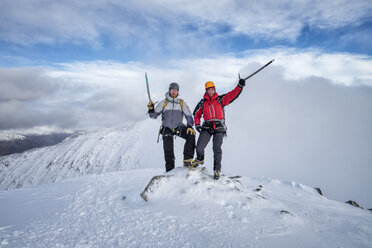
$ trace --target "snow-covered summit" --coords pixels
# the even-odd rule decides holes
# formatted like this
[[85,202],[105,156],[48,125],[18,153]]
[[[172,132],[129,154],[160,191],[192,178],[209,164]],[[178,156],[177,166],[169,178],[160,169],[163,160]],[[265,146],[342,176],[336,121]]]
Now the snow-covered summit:
[[[172,172],[163,174],[161,169],[140,169],[86,176],[67,180],[57,183],[36,186],[31,188],[6,191],[1,191],[0,216],[0,241],[3,247],[287,247],[372,247],[372,214],[367,211],[342,203],[330,200],[320,195],[312,188],[293,182],[287,182],[266,178],[230,178],[234,175],[223,175],[219,181],[212,180],[209,172],[191,171],[185,168],[177,168]],[[164,175],[164,180],[159,182],[150,194],[147,203],[139,196],[154,175]]]

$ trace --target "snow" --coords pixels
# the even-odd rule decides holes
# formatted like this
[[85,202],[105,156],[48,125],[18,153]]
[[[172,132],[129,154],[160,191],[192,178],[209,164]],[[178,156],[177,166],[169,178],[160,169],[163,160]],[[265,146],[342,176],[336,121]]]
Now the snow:
[[[235,177],[226,170],[218,181],[212,179],[211,173],[212,155],[205,159],[206,171],[178,167],[165,174],[162,145],[155,143],[157,137],[153,120],[146,120],[131,128],[127,127],[101,130],[72,136],[57,145],[6,156],[0,158],[0,247],[318,247],[372,247],[372,215],[370,211],[332,200],[318,194],[316,190],[303,184],[268,178]],[[176,164],[181,165],[183,140],[175,142]],[[163,176],[146,190],[147,202],[140,195],[155,175]],[[234,161],[234,165],[224,163],[224,168],[249,167],[245,162]]]
[[[148,203],[139,196],[153,176],[163,174],[163,168],[139,169],[84,176],[49,184],[38,185],[33,187],[6,191],[0,191],[0,247],[372,247],[372,216],[369,211],[353,207],[347,204],[330,200],[320,195],[312,188],[293,182],[285,182],[268,178],[255,178],[245,177],[234,179],[227,177],[235,175],[223,175],[217,182],[211,178],[210,172],[190,171],[185,168],[178,168],[164,175],[170,175],[157,184],[149,195]],[[281,213],[283,209],[290,214]],[[261,185],[261,190],[255,191]]]
[[17,140],[21,140],[26,138],[25,136],[17,133],[15,133],[4,131],[0,131],[0,141],[6,141]]
[[40,126],[36,127],[27,129],[12,129],[4,130],[0,131],[0,141],[8,141],[20,139],[25,139],[25,136],[32,135],[47,135],[55,133],[63,133],[70,134],[74,133],[74,131],[67,129],[63,129],[51,126]]
[[[47,183],[60,181],[67,178],[71,178],[86,175],[125,170],[136,168],[144,168],[144,166],[156,167],[163,162],[162,151],[162,146],[156,144],[157,137],[153,121],[150,120],[139,123],[133,127],[100,130],[71,136],[62,142],[54,146],[45,147],[25,152],[21,154],[16,154],[0,157],[0,189],[10,189],[27,187]],[[148,162],[153,161],[154,165]]]

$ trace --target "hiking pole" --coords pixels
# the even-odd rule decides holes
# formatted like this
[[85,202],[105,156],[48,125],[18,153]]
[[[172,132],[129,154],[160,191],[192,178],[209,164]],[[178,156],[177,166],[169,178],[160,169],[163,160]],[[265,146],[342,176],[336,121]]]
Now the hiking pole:
[[[249,77],[244,78],[244,80],[246,80],[250,78],[256,74],[269,65],[275,60],[273,58],[272,60],[263,66],[255,72],[248,76]],[[239,80],[240,78],[240,73],[239,75]]]

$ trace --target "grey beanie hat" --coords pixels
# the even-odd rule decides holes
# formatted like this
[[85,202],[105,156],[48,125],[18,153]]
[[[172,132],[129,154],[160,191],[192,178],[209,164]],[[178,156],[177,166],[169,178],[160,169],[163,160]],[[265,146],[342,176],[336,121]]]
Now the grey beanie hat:
[[174,89],[178,91],[179,91],[179,86],[176,82],[172,82],[169,86],[169,91],[172,89]]

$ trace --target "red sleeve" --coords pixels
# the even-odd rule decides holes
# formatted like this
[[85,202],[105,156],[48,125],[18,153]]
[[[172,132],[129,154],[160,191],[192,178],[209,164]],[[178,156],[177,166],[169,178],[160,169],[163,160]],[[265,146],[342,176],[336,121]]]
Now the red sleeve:
[[238,86],[236,86],[233,90],[223,95],[222,96],[222,105],[225,106],[231,103],[239,96],[242,91],[242,87]]
[[202,108],[199,108],[196,112],[194,116],[194,120],[195,126],[198,125],[200,125],[200,120],[202,116]]
[[194,122],[195,126],[198,125],[200,125],[201,121],[202,120],[200,120],[203,114],[203,111],[204,99],[200,100],[199,102],[196,106],[193,112],[194,118]]

